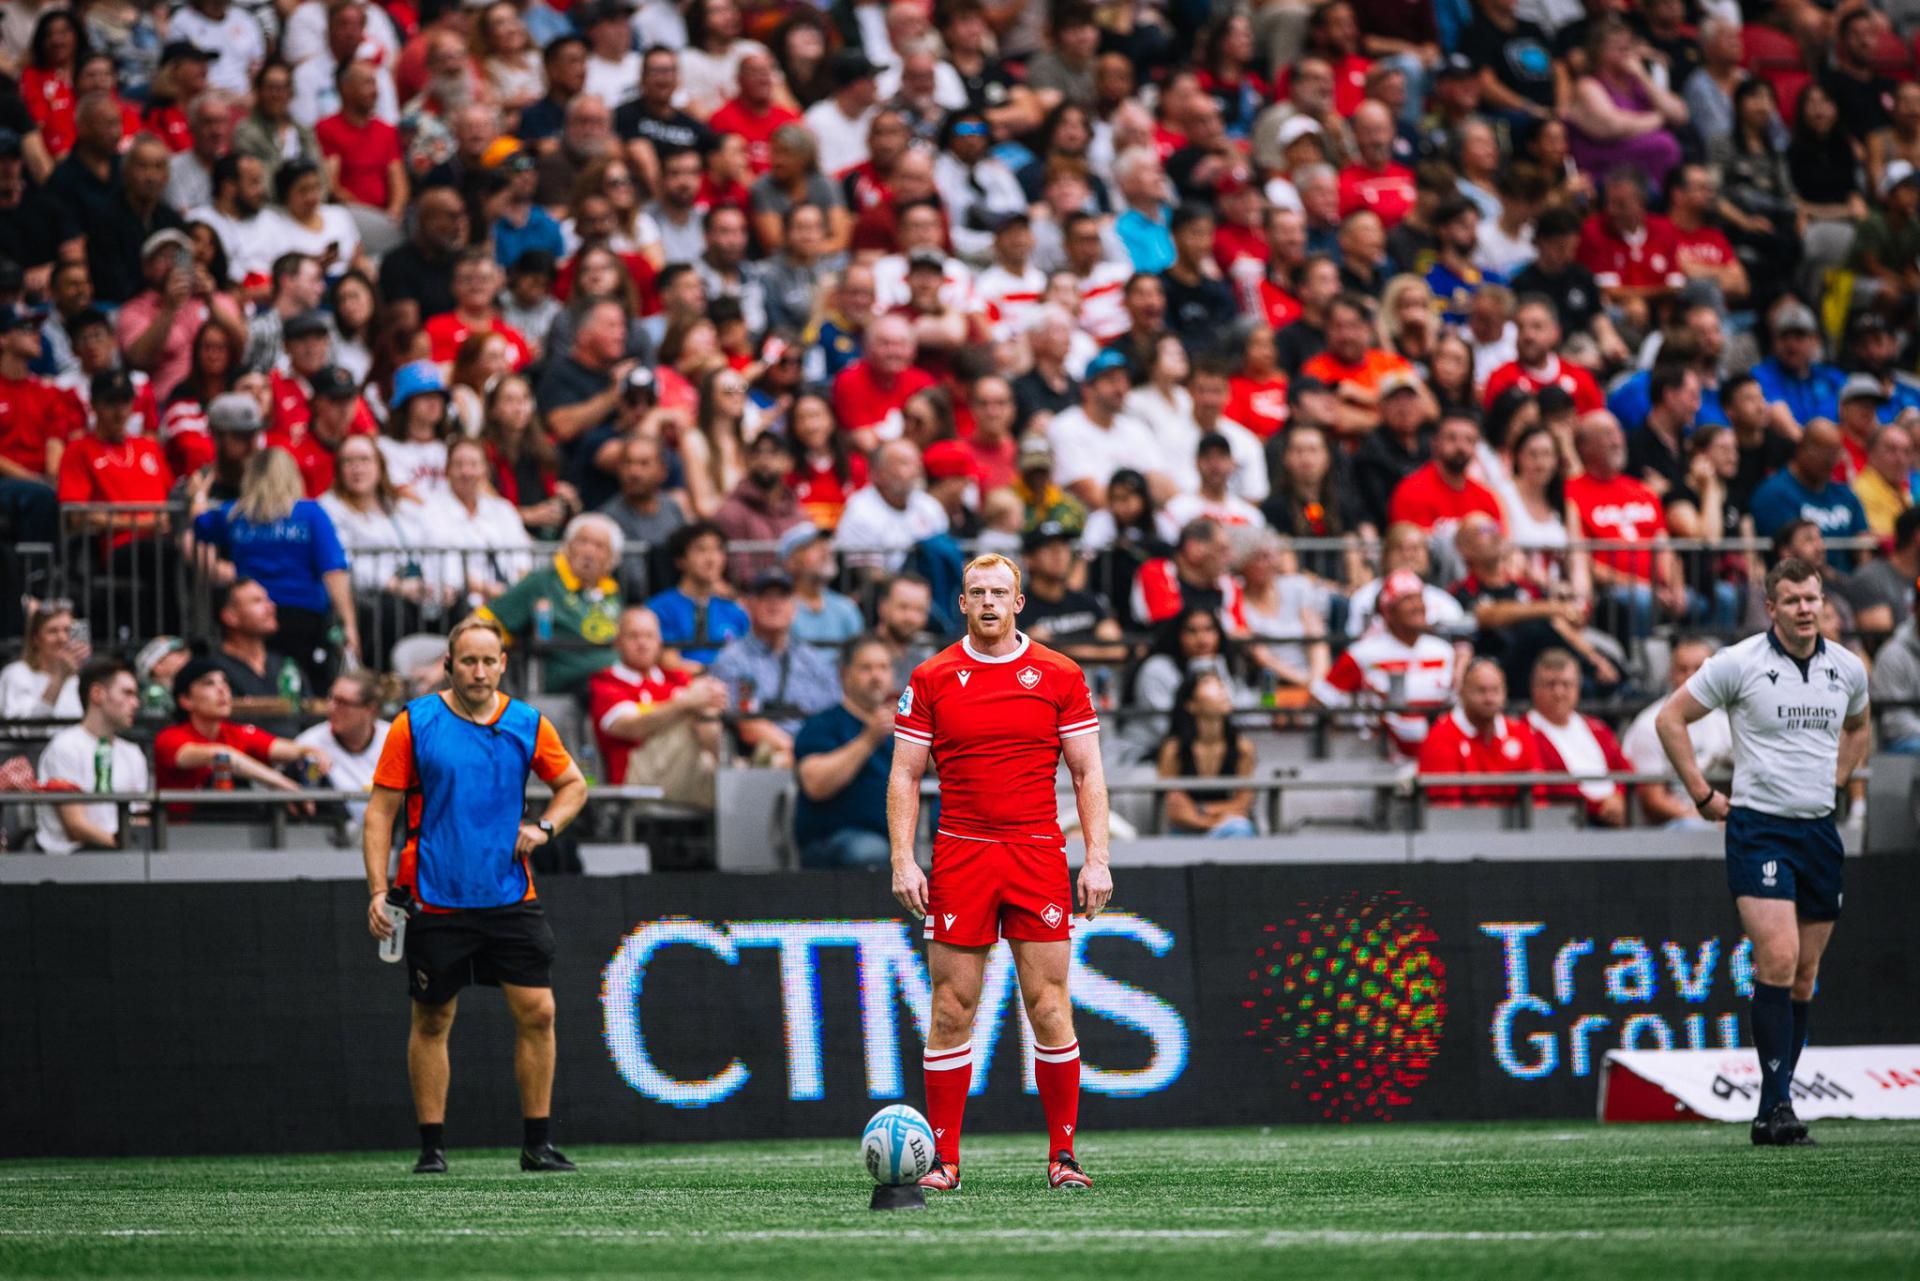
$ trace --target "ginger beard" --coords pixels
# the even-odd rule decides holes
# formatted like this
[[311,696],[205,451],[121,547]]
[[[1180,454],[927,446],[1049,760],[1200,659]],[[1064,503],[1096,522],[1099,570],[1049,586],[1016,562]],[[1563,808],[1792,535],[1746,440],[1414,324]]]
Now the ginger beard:
[[969,571],[965,576],[960,602],[960,609],[966,621],[968,636],[975,649],[985,652],[1012,639],[1017,616],[1024,609],[1024,596],[1019,592],[1013,572],[1003,565],[989,565]]

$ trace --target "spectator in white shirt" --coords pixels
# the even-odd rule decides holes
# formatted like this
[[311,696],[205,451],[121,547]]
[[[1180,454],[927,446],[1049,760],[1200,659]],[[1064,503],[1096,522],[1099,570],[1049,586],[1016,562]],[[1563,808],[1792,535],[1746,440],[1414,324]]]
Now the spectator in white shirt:
[[267,222],[264,211],[268,196],[266,168],[257,156],[231,151],[218,159],[212,168],[209,201],[197,207],[186,206],[188,223],[203,223],[212,228],[226,254],[230,283],[239,286],[251,276],[266,277],[270,276],[275,233]]
[[457,437],[447,447],[444,492],[429,503],[426,523],[459,566],[450,576],[450,581],[464,582],[470,603],[479,604],[496,597],[534,567],[533,544],[514,504],[490,491],[491,467],[484,443],[473,437]]
[[857,50],[843,49],[833,55],[830,72],[834,89],[831,95],[807,109],[803,119],[819,141],[819,160],[822,171],[834,177],[868,160],[868,126],[878,104],[875,77],[880,69]]
[[[1634,718],[1621,740],[1621,749],[1636,771],[1664,773],[1668,781],[1638,785],[1637,794],[1648,823],[1699,826],[1706,824],[1679,786],[1677,775],[1660,743],[1654,722],[1667,699],[1663,697],[1648,706]],[[1716,709],[1686,726],[1700,769],[1711,778],[1730,773],[1734,762],[1731,727],[1724,710]],[[1676,640],[1670,654],[1667,676],[1668,693],[1680,689],[1716,650],[1712,642],[1696,637]]]
[[28,617],[21,657],[0,669],[0,720],[53,719],[79,720],[83,711],[75,675],[91,658],[90,643],[76,636],[73,609],[63,601],[36,607]]
[[401,114],[392,68],[398,54],[388,55],[368,38],[370,6],[347,3],[325,11],[324,46],[312,56],[296,64],[293,77],[293,98],[288,112],[296,123],[308,129],[340,110],[337,70],[348,62],[365,61],[375,68],[379,88],[373,117],[397,127]]
[[835,535],[836,546],[842,550],[843,563],[850,567],[877,568],[897,574],[910,551],[920,541],[948,531],[950,522],[943,506],[922,488],[923,470],[919,450],[909,442],[896,440],[883,445],[876,454],[870,485],[855,492],[846,504]]
[[[77,679],[86,713],[79,723],[56,734],[41,754],[36,775],[43,786],[66,787],[82,793],[139,792],[149,786],[148,766],[142,749],[120,736],[130,730],[140,709],[140,690],[132,668],[116,658],[88,662]],[[39,806],[37,840],[42,851],[51,854],[69,854],[81,849],[114,849],[120,846],[120,808],[112,803],[89,803],[74,801]]]
[[[377,679],[365,668],[336,677],[327,696],[327,719],[308,728],[295,739],[298,744],[321,748],[332,767],[319,785],[338,791],[371,791],[374,774],[391,725],[378,717],[380,702]],[[348,812],[357,823],[365,813],[365,802],[347,802]]]
[[1154,502],[1163,503],[1178,490],[1160,445],[1145,425],[1123,411],[1130,384],[1126,358],[1119,350],[1110,348],[1102,351],[1089,362],[1081,388],[1081,405],[1054,416],[1046,430],[1055,456],[1054,482],[1069,491],[1092,511],[1105,506],[1107,484],[1114,472],[1126,467],[1146,476]]
[[[172,13],[167,38],[185,40],[216,55],[208,70],[208,85],[243,98],[251,92],[253,75],[267,57],[268,45],[258,21],[246,9],[232,5],[229,0],[192,0]],[[189,207],[174,200],[177,208]]]

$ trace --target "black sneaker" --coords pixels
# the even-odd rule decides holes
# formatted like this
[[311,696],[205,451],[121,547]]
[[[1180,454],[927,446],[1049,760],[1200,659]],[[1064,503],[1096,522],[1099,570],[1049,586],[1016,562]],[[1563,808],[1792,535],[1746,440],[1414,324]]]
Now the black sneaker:
[[520,1168],[526,1172],[574,1172],[578,1169],[574,1164],[549,1144],[536,1149],[523,1150],[520,1156]]
[[411,1172],[415,1174],[444,1174],[449,1171],[444,1150],[435,1148],[437,1149],[423,1149]]
[[1806,1124],[1797,1117],[1789,1101],[1783,1101],[1775,1110],[1771,1118],[1780,1136],[1779,1144],[1789,1146],[1818,1146],[1818,1142],[1810,1136]]

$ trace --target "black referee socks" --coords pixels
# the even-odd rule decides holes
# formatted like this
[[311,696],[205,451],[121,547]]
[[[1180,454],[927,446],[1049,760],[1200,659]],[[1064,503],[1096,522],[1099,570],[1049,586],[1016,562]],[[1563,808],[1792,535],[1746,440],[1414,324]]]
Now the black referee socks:
[[1793,1014],[1790,988],[1754,982],[1751,1012],[1754,1042],[1759,1056],[1762,1079],[1758,1116],[1767,1118],[1777,1105],[1788,1100],[1788,1086],[1794,1056],[1793,1037]]
[[523,1148],[528,1151],[536,1151],[550,1144],[550,1117],[523,1118]]
[[422,1124],[418,1126],[421,1143],[421,1150],[425,1152],[440,1151],[444,1150],[444,1123]]

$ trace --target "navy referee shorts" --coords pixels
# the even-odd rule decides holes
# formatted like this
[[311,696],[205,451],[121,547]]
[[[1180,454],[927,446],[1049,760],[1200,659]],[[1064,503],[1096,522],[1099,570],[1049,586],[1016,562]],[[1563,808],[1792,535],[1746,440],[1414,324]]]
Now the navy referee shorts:
[[1793,900],[1801,917],[1811,920],[1835,920],[1841,914],[1843,845],[1832,814],[1816,818],[1781,817],[1742,807],[1731,808],[1724,833],[1729,887],[1732,895]]

